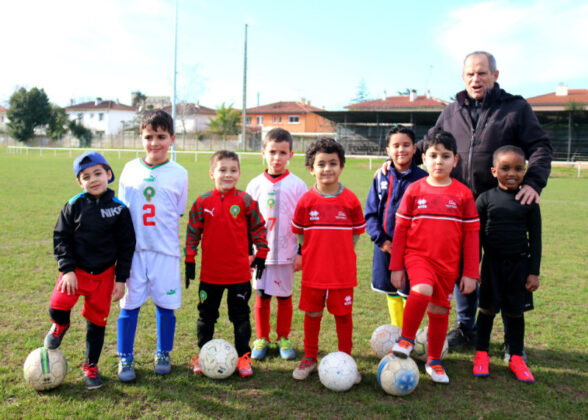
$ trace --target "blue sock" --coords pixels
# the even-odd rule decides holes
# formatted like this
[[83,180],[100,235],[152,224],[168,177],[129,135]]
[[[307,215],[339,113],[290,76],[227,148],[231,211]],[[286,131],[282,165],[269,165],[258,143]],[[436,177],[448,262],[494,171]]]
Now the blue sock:
[[129,310],[121,309],[120,315],[117,321],[118,332],[117,337],[117,349],[119,356],[123,356],[128,358],[133,359],[134,345],[135,336],[140,308]]
[[173,349],[173,345],[175,332],[176,318],[173,310],[166,309],[156,306],[157,336],[157,353],[167,354]]

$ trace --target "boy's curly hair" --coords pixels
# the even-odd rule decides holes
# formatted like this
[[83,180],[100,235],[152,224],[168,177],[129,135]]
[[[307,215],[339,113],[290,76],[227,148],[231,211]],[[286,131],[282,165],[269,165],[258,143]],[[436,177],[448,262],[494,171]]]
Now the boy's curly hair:
[[315,157],[317,153],[335,153],[338,155],[341,167],[343,167],[345,163],[345,151],[342,145],[332,138],[328,137],[323,137],[318,140],[310,145],[306,152],[306,156],[305,161],[306,167],[312,168],[314,163]]

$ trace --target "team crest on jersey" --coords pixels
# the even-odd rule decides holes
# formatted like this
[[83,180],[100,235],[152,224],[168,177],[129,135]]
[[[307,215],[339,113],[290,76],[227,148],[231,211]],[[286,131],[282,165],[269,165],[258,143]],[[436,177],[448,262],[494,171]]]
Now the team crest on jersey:
[[418,200],[417,199],[418,209],[422,209],[427,208],[427,200],[423,198]]
[[202,290],[201,290],[199,294],[200,302],[204,302],[207,298],[207,294],[206,291]]
[[455,201],[450,199],[446,205],[447,208],[457,209],[457,205]]
[[348,306],[352,305],[352,296],[350,295],[346,295],[344,299],[344,306]]
[[153,186],[148,186],[143,190],[143,194],[147,201],[150,202],[153,197],[154,197],[156,193],[155,188],[151,187]]
[[272,209],[276,202],[277,201],[273,198],[269,198],[267,201],[267,204],[270,209]]
[[320,220],[319,213],[319,212],[315,210],[311,210],[309,213],[310,217],[310,220]]
[[240,207],[237,205],[232,205],[230,208],[230,212],[233,217],[236,219],[240,212]]

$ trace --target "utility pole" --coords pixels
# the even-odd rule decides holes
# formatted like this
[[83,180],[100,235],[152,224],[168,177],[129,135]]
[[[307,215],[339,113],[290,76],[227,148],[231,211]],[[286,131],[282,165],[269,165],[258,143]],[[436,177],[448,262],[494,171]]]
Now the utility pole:
[[246,123],[247,119],[246,114],[246,99],[247,77],[247,32],[248,24],[245,24],[245,31],[244,52],[244,56],[243,79],[243,94],[242,117],[242,131],[241,138],[243,149],[245,151],[246,143]]
[[[175,29],[174,52],[174,57],[173,80],[173,84],[172,107],[172,116],[174,127],[174,133],[176,133],[176,126],[177,128],[176,119],[176,89],[177,67],[177,49],[178,27],[178,0],[175,0]],[[172,161],[176,161],[176,154],[175,141],[172,145],[171,158]]]

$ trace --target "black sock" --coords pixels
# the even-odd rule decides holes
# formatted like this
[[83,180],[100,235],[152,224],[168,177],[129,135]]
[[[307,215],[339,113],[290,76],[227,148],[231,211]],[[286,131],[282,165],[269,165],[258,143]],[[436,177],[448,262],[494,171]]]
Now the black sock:
[[524,345],[524,319],[522,316],[518,317],[513,317],[506,315],[506,317],[508,320],[509,329],[507,339],[507,343],[509,347],[509,351],[511,355],[515,355],[522,356],[523,349]]
[[490,337],[493,325],[495,314],[490,315],[479,311],[477,320],[476,345],[476,351],[488,351],[489,347]]
[[50,308],[49,310],[49,314],[52,320],[56,323],[60,325],[65,326],[69,324],[70,322],[70,315],[71,311],[67,311]]
[[105,327],[94,324],[87,320],[86,348],[86,360],[89,365],[97,365],[99,360],[103,345],[104,341],[105,331]]

